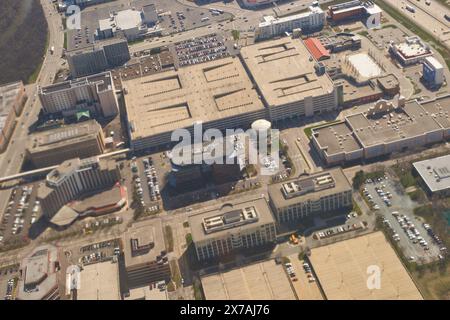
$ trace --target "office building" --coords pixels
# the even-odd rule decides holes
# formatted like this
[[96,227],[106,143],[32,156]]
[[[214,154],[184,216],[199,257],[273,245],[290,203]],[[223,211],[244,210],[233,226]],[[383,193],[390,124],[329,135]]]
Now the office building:
[[152,219],[145,221],[134,223],[125,234],[123,237],[124,251],[124,259],[125,277],[123,293],[124,298],[129,298],[131,290],[163,281],[167,283],[171,277],[171,272],[166,249],[164,242],[163,228],[161,219]]
[[91,120],[65,126],[55,129],[32,134],[27,142],[26,157],[32,164],[36,168],[46,167],[59,164],[66,160],[78,157],[82,159],[102,154],[105,149],[105,140],[101,126],[94,120]]
[[264,21],[260,23],[255,31],[255,38],[258,40],[262,40],[284,35],[287,32],[291,32],[297,28],[301,29],[303,33],[321,30],[325,23],[325,12],[318,6],[310,6],[308,12],[301,13],[294,15],[277,18],[273,16],[264,16]]
[[411,37],[406,37],[404,42],[400,43],[391,43],[389,46],[389,51],[398,59],[401,64],[406,66],[416,64],[422,62],[425,58],[434,55],[429,45],[421,40],[418,36],[409,36]]
[[39,88],[39,97],[45,114],[61,114],[64,116],[71,116],[82,110],[89,110],[92,114],[103,117],[113,117],[117,115],[119,111],[118,102],[115,91],[114,83],[110,72],[105,72],[99,74],[67,81]]
[[216,204],[211,208],[191,214],[188,219],[192,233],[192,237],[198,260],[206,260],[230,254],[235,250],[248,249],[275,243],[276,235],[275,222],[268,204],[264,197],[258,198],[243,197],[232,203]]
[[305,116],[309,117],[324,112],[328,112],[336,109],[338,104],[337,92],[331,79],[327,74],[316,71],[317,62],[311,55],[301,39],[293,39],[286,37],[280,39],[267,41],[241,48],[241,56],[243,63],[250,74],[268,110],[270,121],[276,121],[296,117]]
[[341,169],[337,168],[329,171],[317,173],[307,177],[301,177],[275,184],[269,186],[269,191],[270,203],[278,221],[282,223],[298,220],[307,217],[311,215],[335,213],[342,209],[352,208],[352,187]]
[[439,157],[416,162],[412,163],[416,171],[422,179],[423,183],[426,187],[426,189],[430,195],[449,196],[450,194],[450,155],[448,155]]
[[25,258],[21,261],[21,275],[18,281],[17,288],[17,300],[59,300],[58,276],[57,272],[58,256],[57,248],[51,245],[43,245],[37,247]]
[[72,77],[81,77],[102,72],[108,69],[123,65],[131,59],[130,55],[127,40],[119,37],[118,38],[110,39],[95,43],[86,47],[72,50],[67,53],[67,57],[68,63]]
[[192,132],[194,123],[202,122],[203,130],[210,128],[222,130],[229,128],[247,128],[254,120],[266,117],[266,111],[241,63],[238,58],[228,57],[226,58],[181,68],[177,70],[173,69],[158,73],[145,75],[128,80],[122,81],[129,128],[130,145],[135,150],[142,150],[164,145],[170,144],[172,132],[176,129],[186,129]]
[[432,101],[420,103],[414,100],[405,102],[403,98],[399,98],[396,106],[389,102],[382,100],[377,102],[365,112],[355,114],[347,116],[344,121],[325,126],[312,130],[312,144],[327,165],[334,165],[366,159],[371,159],[425,146],[445,140],[450,137],[449,104],[449,96]]
[[0,152],[5,150],[16,125],[16,117],[20,116],[27,98],[24,86],[22,82],[15,82],[0,86]]
[[371,1],[366,1],[364,2],[357,0],[341,3],[334,5],[328,7],[328,17],[332,22],[337,23],[348,20],[361,19],[368,29],[372,28],[379,27],[381,23],[381,19],[382,11],[375,3]]
[[113,186],[120,180],[120,172],[114,160],[100,159],[96,157],[80,160],[79,158],[68,160],[64,162],[46,176],[46,184],[40,187],[37,196],[40,201],[43,214],[50,222],[58,211],[66,204],[88,193],[92,194]]
[[423,61],[423,79],[426,83],[431,85],[432,86],[439,86],[443,84],[444,80],[444,68],[442,64],[435,58],[431,56],[424,58]]

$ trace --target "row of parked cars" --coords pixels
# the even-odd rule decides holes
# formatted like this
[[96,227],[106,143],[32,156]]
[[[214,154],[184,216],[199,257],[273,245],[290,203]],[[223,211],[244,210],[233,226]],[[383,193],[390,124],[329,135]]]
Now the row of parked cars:
[[434,233],[434,232],[429,224],[424,223],[423,226],[426,231],[436,244],[437,246],[438,244],[441,253],[438,257],[441,259],[443,259],[443,255],[447,253],[447,248],[443,243],[443,242],[438,235]]
[[288,274],[292,281],[298,281],[298,277],[297,279],[294,268],[290,262],[289,263],[285,263],[286,270]]
[[310,265],[306,262],[303,263],[303,268],[307,276],[309,282],[315,282],[316,280],[312,273],[312,271]]
[[80,252],[82,253],[99,249],[107,248],[112,246],[116,246],[117,245],[116,241],[104,241],[102,242],[88,245],[80,248]]
[[5,300],[10,300],[14,299],[13,294],[14,296],[14,291],[16,287],[17,283],[17,279],[13,278],[8,280],[7,285],[5,297]]
[[156,201],[161,199],[161,197],[158,179],[154,165],[151,157],[147,158],[149,159],[143,159],[143,162],[145,170],[144,170],[146,175],[148,187],[149,189],[151,201]]

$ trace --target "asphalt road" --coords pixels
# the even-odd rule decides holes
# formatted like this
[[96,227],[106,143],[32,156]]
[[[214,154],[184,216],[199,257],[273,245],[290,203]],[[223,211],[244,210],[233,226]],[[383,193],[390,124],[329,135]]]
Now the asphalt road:
[[[2,177],[14,174],[19,173],[23,162],[26,143],[28,140],[28,129],[37,119],[41,106],[37,94],[37,87],[51,84],[56,73],[61,65],[61,58],[64,42],[64,37],[62,31],[62,23],[60,15],[57,14],[50,0],[41,0],[45,15],[48,22],[49,38],[49,48],[54,46],[55,51],[52,55],[48,49],[39,74],[36,83],[26,86],[26,91],[28,98],[21,115],[17,120],[17,124],[10,141],[8,147],[4,153],[0,155],[0,176]],[[2,216],[11,190],[2,190],[0,193],[0,214]]]

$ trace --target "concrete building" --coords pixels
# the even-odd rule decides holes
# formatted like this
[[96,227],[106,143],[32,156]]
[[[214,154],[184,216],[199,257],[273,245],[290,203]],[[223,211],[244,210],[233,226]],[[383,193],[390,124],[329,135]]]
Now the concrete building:
[[49,114],[60,113],[64,116],[70,116],[82,110],[87,110],[96,115],[106,117],[112,117],[117,115],[119,111],[118,103],[115,91],[114,83],[110,71],[98,74],[73,80],[63,82],[39,88],[39,97],[45,114]]
[[346,20],[357,19],[361,19],[368,29],[379,27],[381,23],[381,19],[382,11],[373,1],[367,1],[363,2],[358,0],[346,2],[333,5],[328,7],[328,16],[331,21],[335,23],[341,22]]
[[257,199],[248,198],[240,199],[235,202],[217,205],[213,208],[195,213],[191,214],[188,219],[192,234],[193,244],[194,242],[198,260],[207,260],[229,254],[233,251],[239,249],[248,249],[268,244],[274,244],[276,237],[275,222],[266,199],[262,197]]
[[397,106],[383,100],[377,102],[365,112],[347,116],[344,121],[312,130],[312,143],[319,154],[328,165],[335,165],[365,159],[371,159],[410,149],[421,147],[445,140],[450,137],[449,105],[450,97],[420,104],[416,101],[409,101],[405,103],[404,98],[399,99]]
[[82,159],[102,154],[105,149],[105,140],[101,126],[94,120],[85,121],[85,122],[64,126],[59,128],[30,135],[27,145],[26,152],[26,158],[37,168],[46,167],[58,164],[66,160],[78,157]]
[[65,205],[70,202],[79,198],[85,194],[92,194],[112,186],[120,180],[120,172],[114,160],[101,159],[94,157],[81,160],[78,158],[65,161],[59,166],[48,174],[46,178],[46,184],[40,187],[38,193],[37,197],[40,201],[43,215],[51,222],[56,213]]
[[123,237],[124,249],[124,263],[126,279],[124,286],[123,294],[124,298],[129,298],[134,289],[163,281],[168,282],[171,277],[170,266],[168,260],[167,251],[164,242],[164,238],[161,219],[152,219],[133,224]]
[[76,293],[76,300],[121,300],[119,277],[119,268],[117,262],[107,261],[85,265],[79,275],[79,279],[80,283]]
[[442,64],[435,58],[431,56],[424,58],[423,61],[423,80],[428,84],[432,86],[439,86],[443,84],[444,80],[444,68]]
[[95,43],[79,50],[76,49],[71,51],[66,54],[70,70],[72,77],[81,77],[102,72],[108,69],[123,65],[131,59],[127,40],[122,38],[114,38]]
[[323,36],[318,37],[318,39],[326,49],[332,53],[336,53],[347,50],[357,50],[361,48],[361,38],[360,36],[347,33],[339,33],[334,35],[328,36],[323,35]]
[[203,130],[210,128],[222,130],[229,128],[245,128],[257,119],[266,117],[266,111],[241,63],[238,58],[228,57],[226,58],[190,66],[176,70],[169,70],[155,74],[147,75],[123,82],[123,89],[128,119],[130,145],[135,150],[147,149],[171,143],[172,132],[176,129],[186,128],[192,132],[194,123],[202,122]]
[[58,257],[57,248],[51,245],[44,245],[35,248],[21,263],[21,276],[19,279],[17,287],[17,300],[59,300],[58,278],[56,266]]
[[241,0],[242,3],[245,7],[250,8],[256,8],[262,6],[266,6],[271,4],[277,0]]
[[446,196],[450,195],[450,155],[448,155],[439,157],[416,162],[412,163],[415,169],[422,179],[428,193],[433,195]]
[[20,115],[23,109],[25,102],[27,98],[24,86],[22,82],[16,82],[4,85],[0,87],[0,152],[4,151],[8,144],[11,136],[13,132],[16,125],[16,117]]
[[409,37],[405,37],[405,42],[399,43],[391,43],[389,46],[389,51],[398,59],[401,64],[405,66],[415,64],[422,62],[424,58],[434,55],[429,45],[421,40],[418,36],[411,36]]
[[325,23],[325,12],[318,6],[310,6],[308,12],[300,13],[295,15],[277,18],[273,16],[264,16],[264,21],[260,23],[255,31],[255,38],[258,40],[269,39],[275,37],[284,35],[287,32],[291,32],[295,29],[300,28],[304,32],[308,32],[320,30],[322,29]]
[[304,218],[310,215],[335,212],[339,210],[352,207],[352,187],[341,169],[339,168],[325,172],[321,172],[307,177],[302,177],[275,184],[269,186],[269,191],[270,203],[277,219],[281,223],[288,222]]
[[331,79],[327,74],[316,71],[317,62],[311,55],[302,40],[285,37],[280,39],[267,41],[241,48],[241,58],[246,68],[249,72],[268,110],[269,118],[274,121],[303,116],[307,117],[337,109],[338,102],[337,92]]

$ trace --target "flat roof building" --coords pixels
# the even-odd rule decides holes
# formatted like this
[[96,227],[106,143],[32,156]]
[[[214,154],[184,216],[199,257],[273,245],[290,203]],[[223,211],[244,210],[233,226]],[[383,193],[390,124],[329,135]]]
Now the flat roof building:
[[[423,300],[421,294],[394,250],[381,231],[376,232],[312,249],[308,258],[317,277],[324,294],[328,300]],[[378,274],[381,278],[381,286],[377,289],[368,287],[368,275]]]
[[301,39],[293,39],[285,37],[280,39],[267,41],[241,48],[242,60],[256,85],[267,107],[271,120],[275,121],[298,116],[311,116],[336,109],[338,101],[336,91],[332,81],[326,73],[318,73],[315,67],[317,63],[311,55]]
[[163,281],[169,281],[171,276],[170,267],[168,260],[167,252],[164,241],[163,228],[161,219],[152,219],[150,220],[134,223],[123,236],[126,279],[127,288],[124,293],[124,297],[128,297],[133,289],[139,288]]
[[255,31],[255,39],[261,40],[283,35],[287,32],[292,32],[294,29],[299,28],[304,32],[316,31],[322,29],[325,23],[325,13],[319,6],[310,6],[309,11],[292,15],[277,18],[273,16],[264,16],[264,21],[260,23]]
[[43,245],[35,248],[21,263],[21,276],[19,279],[17,289],[17,300],[55,300],[59,299],[58,277],[56,267],[58,256],[57,248],[51,245]]
[[117,99],[113,80],[110,72],[105,72],[90,76],[67,81],[39,88],[39,97],[45,114],[61,113],[65,116],[72,115],[82,110],[88,110],[97,115],[105,117],[112,117],[117,115],[119,111]]
[[127,40],[119,37],[111,39],[103,40],[101,42],[97,42],[85,47],[67,52],[67,57],[68,63],[72,77],[81,77],[102,72],[108,69],[121,66],[131,59]]
[[94,120],[89,120],[84,122],[68,125],[55,129],[37,133],[30,135],[26,149],[26,158],[37,168],[46,167],[58,164],[66,160],[78,157],[85,158],[102,154],[105,149],[104,135],[101,126]]
[[415,169],[422,179],[427,188],[427,191],[431,194],[448,195],[450,192],[450,155],[449,155],[439,157],[416,162],[412,163]]
[[203,122],[203,129],[214,128],[221,130],[238,127],[244,128],[250,125],[252,121],[265,117],[265,109],[250,81],[239,59],[230,57],[222,59],[190,66],[176,70],[170,70],[156,74],[148,75],[123,82],[124,94],[132,149],[140,150],[154,147],[171,142],[171,133],[176,129],[186,128],[192,131],[194,123]]
[[77,300],[121,300],[119,284],[119,270],[117,262],[105,261],[106,262],[95,263],[83,266],[83,269],[80,273],[80,283],[76,293]]
[[415,64],[421,62],[425,58],[433,55],[430,46],[417,36],[408,36],[410,37],[405,37],[405,41],[401,43],[391,43],[389,47],[390,52],[397,58],[402,65],[410,65]]
[[196,250],[198,260],[207,260],[229,254],[235,250],[240,249],[247,249],[267,244],[274,243],[276,236],[275,225],[275,221],[267,201],[264,197],[258,198],[245,197],[247,198],[237,200],[231,203],[224,203],[216,205],[210,209],[191,214],[188,219],[191,230],[193,242]]
[[269,186],[269,191],[270,203],[276,217],[279,222],[286,222],[301,219],[313,214],[319,214],[333,212],[346,208],[351,208],[352,204],[352,187],[341,169],[337,168],[329,171],[317,173],[307,177],[301,177],[275,184]]
[[448,108],[445,103],[449,98],[438,99],[434,101],[421,104],[414,100],[406,102],[401,97],[396,106],[389,102],[381,100],[376,103],[365,112],[355,114],[347,116],[344,121],[313,129],[312,141],[315,148],[329,166],[362,159],[369,159],[390,154],[396,152],[400,152],[409,148],[411,149],[442,141],[450,136],[450,124],[448,120]]

